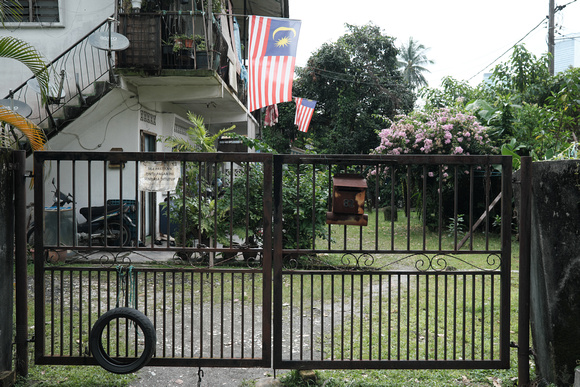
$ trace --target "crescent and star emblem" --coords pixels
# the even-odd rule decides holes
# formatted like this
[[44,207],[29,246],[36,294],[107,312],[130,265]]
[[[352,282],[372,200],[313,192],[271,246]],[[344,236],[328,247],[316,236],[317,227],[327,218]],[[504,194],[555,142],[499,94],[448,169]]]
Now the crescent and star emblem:
[[[282,47],[287,46],[290,44],[291,40],[289,36],[284,36],[276,41],[275,44],[278,47]],[[294,28],[286,27],[279,27],[273,32],[272,37],[273,41],[275,39],[275,35],[279,32],[284,31],[289,31],[293,32],[294,37],[296,37],[296,31]]]

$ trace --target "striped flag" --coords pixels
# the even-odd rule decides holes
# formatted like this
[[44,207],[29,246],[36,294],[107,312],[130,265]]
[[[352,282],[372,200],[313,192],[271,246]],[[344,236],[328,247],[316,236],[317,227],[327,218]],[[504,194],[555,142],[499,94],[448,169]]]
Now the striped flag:
[[300,131],[307,132],[309,124],[313,115],[314,111],[317,101],[301,98],[295,98],[296,106],[296,110],[295,123]]
[[251,15],[250,19],[249,54],[249,75],[248,106],[249,112],[274,104],[292,100],[292,85],[295,63],[296,49],[301,25],[301,21],[297,20],[270,18]]

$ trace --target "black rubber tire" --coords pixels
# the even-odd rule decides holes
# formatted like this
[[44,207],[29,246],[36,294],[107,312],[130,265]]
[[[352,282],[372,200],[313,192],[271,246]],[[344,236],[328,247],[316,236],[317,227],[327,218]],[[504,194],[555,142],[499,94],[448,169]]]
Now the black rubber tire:
[[[99,317],[95,323],[90,333],[89,342],[90,349],[96,361],[101,367],[110,372],[118,374],[125,374],[134,372],[140,369],[147,364],[152,357],[154,353],[156,345],[156,334],[155,329],[151,321],[141,312],[135,309],[126,307],[120,307],[108,311]],[[118,360],[111,357],[107,354],[103,346],[102,337],[103,331],[113,319],[125,318],[132,321],[139,326],[143,334],[145,343],[143,351],[138,358],[128,358],[128,362]]]

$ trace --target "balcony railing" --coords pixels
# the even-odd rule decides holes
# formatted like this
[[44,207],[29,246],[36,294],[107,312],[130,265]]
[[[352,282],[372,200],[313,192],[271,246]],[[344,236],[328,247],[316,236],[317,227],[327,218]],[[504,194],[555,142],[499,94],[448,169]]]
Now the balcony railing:
[[[131,13],[119,14],[119,32],[127,37],[130,42],[129,48],[118,53],[117,69],[133,69],[155,76],[165,70],[212,70],[217,72],[223,80],[232,85],[236,85],[238,98],[243,101],[245,88],[239,75],[228,67],[232,65],[228,59],[228,46],[234,46],[235,42],[228,43],[221,31],[220,21],[206,13],[161,11],[156,13]],[[232,75],[236,73],[236,79],[229,79]],[[207,17],[212,18],[208,26]]]
[[221,71],[223,66],[227,66],[227,43],[216,20],[211,25],[211,31],[207,31],[207,24],[204,16],[187,13],[163,12],[161,13],[131,13],[119,15],[120,21],[119,32],[126,36],[130,42],[130,47],[119,54],[118,68],[137,68],[156,71],[167,69],[207,69]]

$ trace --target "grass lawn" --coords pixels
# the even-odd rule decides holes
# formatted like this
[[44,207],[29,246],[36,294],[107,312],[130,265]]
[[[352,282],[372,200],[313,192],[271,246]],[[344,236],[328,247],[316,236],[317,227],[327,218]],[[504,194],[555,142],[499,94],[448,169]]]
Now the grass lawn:
[[[348,370],[337,371],[325,370],[316,371],[317,381],[304,381],[296,371],[287,372],[283,370],[278,371],[284,386],[431,386],[517,386],[517,351],[513,348],[510,352],[511,358],[511,368],[506,370]],[[138,377],[134,374],[126,375],[110,374],[99,367],[87,366],[36,366],[31,362],[29,379],[17,381],[19,386],[127,386]],[[401,211],[394,231],[390,222],[381,222],[376,226],[374,213],[369,214],[369,225],[362,230],[364,243],[375,243],[374,235],[378,233],[381,238],[390,238],[394,235],[396,245],[405,245],[408,229],[412,234],[412,248],[420,249],[423,244],[430,246],[439,244],[439,235],[435,233],[427,233],[425,243],[422,235],[423,229],[419,220],[412,218],[408,224]],[[519,246],[514,239],[512,245],[511,311],[510,322],[510,341],[517,342],[518,284],[518,264]],[[352,240],[340,241],[344,234],[338,226],[332,238],[347,244],[357,243],[358,232]],[[376,263],[389,269],[388,262],[394,257],[378,257]],[[34,324],[33,299],[31,295],[29,310],[29,326]],[[474,239],[474,247],[484,243],[481,232]],[[324,259],[339,262],[340,258],[331,254]],[[445,243],[450,243],[450,237],[444,231],[443,236]],[[391,244],[391,239],[385,241],[379,240],[379,244]],[[492,236],[492,243],[499,243],[497,236]],[[463,270],[460,262],[452,264]],[[34,328],[30,328],[30,337],[34,334]],[[253,382],[246,382],[246,386],[251,386]],[[28,347],[33,351],[33,343]],[[32,274],[32,265],[28,273]],[[357,351],[358,347],[351,350]]]

